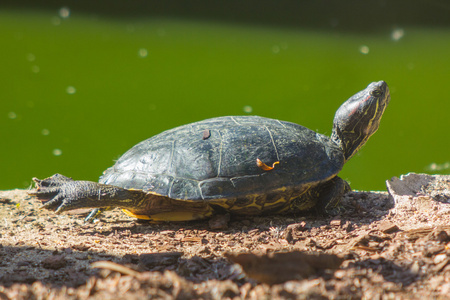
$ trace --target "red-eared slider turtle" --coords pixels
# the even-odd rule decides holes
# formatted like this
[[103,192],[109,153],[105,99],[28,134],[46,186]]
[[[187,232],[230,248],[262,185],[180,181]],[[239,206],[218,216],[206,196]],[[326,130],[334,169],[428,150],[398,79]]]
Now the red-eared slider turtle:
[[295,212],[316,208],[327,211],[335,207],[344,193],[350,191],[349,185],[337,175],[344,165],[365,143],[377,130],[384,111],[390,100],[389,88],[384,81],[370,83],[367,88],[348,99],[336,112],[331,137],[324,136],[298,124],[255,116],[231,116],[209,119],[171,129],[141,142],[134,146],[100,177],[100,182],[79,181],[57,174],[43,180],[33,178],[37,189],[29,193],[46,202],[42,207],[60,212],[81,208],[96,208],[87,219],[91,219],[104,210],[116,207],[122,208],[127,214],[140,219],[174,221],[201,219],[208,217],[217,212],[229,212],[233,214],[250,215]]

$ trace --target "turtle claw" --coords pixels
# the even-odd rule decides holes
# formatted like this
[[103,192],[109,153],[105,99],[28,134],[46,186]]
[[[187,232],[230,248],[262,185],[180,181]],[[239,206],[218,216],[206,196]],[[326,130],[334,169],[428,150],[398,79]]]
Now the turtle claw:
[[[55,195],[52,199],[45,201],[41,207],[46,209],[53,210],[57,213],[60,211],[64,204],[64,199],[62,195],[60,194]],[[37,198],[41,200],[39,197]]]
[[28,192],[29,195],[34,196],[39,200],[44,201],[44,203],[48,202],[49,201],[55,197],[59,192],[58,188],[52,187],[43,187],[37,186],[36,190]]
[[36,189],[27,193],[30,195],[35,197],[43,203],[42,208],[53,210],[57,213],[70,209],[71,198],[67,196],[67,191],[71,189],[67,189],[67,184],[76,183],[73,179],[60,174],[56,174],[52,176],[41,180],[37,178],[32,179],[35,183]]
[[[56,174],[52,176],[41,180],[35,177],[32,179],[35,183],[36,189],[33,191],[29,192],[29,195],[35,196],[35,197],[44,202],[44,204],[51,202],[51,203],[55,202],[56,197],[61,194],[61,188],[66,182],[73,181],[71,178],[64,176],[60,174]],[[48,208],[49,207],[53,204],[48,204]]]
[[43,187],[49,187],[60,186],[70,181],[75,181],[71,178],[57,173],[52,176],[41,180],[35,177],[31,179],[35,182],[35,183],[38,190]]

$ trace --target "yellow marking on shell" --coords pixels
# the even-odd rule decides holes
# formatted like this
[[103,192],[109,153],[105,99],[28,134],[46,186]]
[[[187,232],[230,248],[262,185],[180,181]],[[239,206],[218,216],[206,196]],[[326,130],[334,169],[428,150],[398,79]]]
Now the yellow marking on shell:
[[151,220],[151,218],[147,215],[141,215],[135,214],[130,211],[126,209],[122,209],[123,212],[127,215],[131,217],[133,217],[139,219]]
[[234,206],[229,208],[230,211],[238,211],[243,209],[252,208],[250,207],[255,207],[259,210],[262,210],[262,206],[257,204],[254,201],[253,203],[246,205],[242,207],[238,207]]
[[257,166],[262,169],[266,171],[268,171],[273,170],[276,164],[279,164],[279,161],[274,162],[272,165],[273,166],[269,166],[264,163],[258,158],[257,157],[256,162]]
[[140,219],[156,221],[171,221],[175,222],[180,221],[186,221],[202,219],[206,218],[212,215],[213,211],[209,210],[203,213],[184,211],[179,211],[167,212],[150,215],[139,215],[132,212],[126,209],[123,209],[124,213],[132,217]]
[[281,203],[285,203],[289,200],[287,200],[283,197],[282,197],[276,201],[271,203],[267,203],[267,201],[264,205],[264,208],[273,206],[278,205]]
[[[262,205],[255,203],[259,200],[261,201],[262,194],[251,194],[244,197],[250,200],[249,204],[243,206],[239,206],[235,205],[236,199],[212,199],[208,201],[211,203],[219,206],[229,211],[237,212],[241,210],[245,210],[249,208],[254,207],[259,210],[263,211],[267,208],[268,209],[281,203],[285,204],[292,200],[291,196],[287,198],[285,197],[281,197],[275,201],[270,203],[271,202],[262,201]],[[283,193],[289,189],[286,187],[280,187],[272,192],[279,193]],[[290,209],[288,205],[279,208],[279,212],[287,211]],[[232,204],[227,203],[229,200]]]

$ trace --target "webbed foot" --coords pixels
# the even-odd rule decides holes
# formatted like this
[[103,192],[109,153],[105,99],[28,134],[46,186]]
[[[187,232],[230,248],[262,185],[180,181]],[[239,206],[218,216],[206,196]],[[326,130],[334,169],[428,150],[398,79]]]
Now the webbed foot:
[[106,210],[116,207],[125,207],[128,205],[134,206],[133,199],[140,199],[142,192],[132,191],[118,187],[89,181],[76,181],[68,177],[58,174],[57,174],[42,180],[33,177],[36,186],[35,190],[29,192],[30,195],[35,197],[43,202],[42,208],[53,210],[58,214],[65,211],[83,208],[95,208],[88,216],[85,220],[89,222]]
[[127,190],[112,186],[89,181],[76,181],[68,177],[58,174],[56,174],[48,178],[41,180],[33,177],[36,187],[34,191],[28,193],[43,202],[42,208],[52,210],[59,214],[60,212],[81,208],[89,208],[108,207],[113,206],[115,200],[124,198],[127,194]]
[[35,183],[36,189],[28,193],[30,195],[35,197],[43,202],[42,208],[44,208],[56,211],[58,213],[64,211],[67,204],[65,199],[68,196],[66,192],[68,184],[76,182],[73,179],[60,174],[56,174],[52,176],[41,180],[37,178],[32,179]]

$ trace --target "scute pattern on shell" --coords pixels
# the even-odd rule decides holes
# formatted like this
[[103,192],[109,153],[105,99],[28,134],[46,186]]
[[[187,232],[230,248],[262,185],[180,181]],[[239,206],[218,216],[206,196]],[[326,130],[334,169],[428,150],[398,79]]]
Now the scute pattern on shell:
[[[209,119],[171,129],[141,142],[132,148],[119,159],[114,166],[106,170],[99,182],[129,189],[139,189],[175,199],[188,200],[202,200],[241,198],[251,195],[266,193],[285,187],[292,189],[307,185],[312,185],[325,181],[337,174],[342,168],[344,161],[341,149],[327,137],[297,124],[255,116],[236,116]],[[258,167],[256,163],[257,158],[268,165],[280,161],[272,170],[266,171]],[[205,130],[209,130],[210,135],[207,139],[203,139]]]

